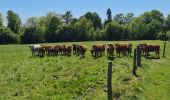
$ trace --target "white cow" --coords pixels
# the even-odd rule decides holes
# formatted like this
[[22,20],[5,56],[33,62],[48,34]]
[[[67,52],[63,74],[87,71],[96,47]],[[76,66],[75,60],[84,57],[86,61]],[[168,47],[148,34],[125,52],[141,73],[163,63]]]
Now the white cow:
[[32,56],[35,56],[36,51],[38,54],[38,52],[41,47],[41,45],[37,44],[35,45],[31,45],[27,46],[31,49],[32,52]]

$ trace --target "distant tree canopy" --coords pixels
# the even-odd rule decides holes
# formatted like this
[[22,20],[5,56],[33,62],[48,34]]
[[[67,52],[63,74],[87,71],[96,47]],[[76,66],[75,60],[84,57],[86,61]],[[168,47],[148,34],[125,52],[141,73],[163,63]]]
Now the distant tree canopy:
[[0,28],[0,44],[7,44],[18,43],[18,39],[17,35],[12,32],[9,28],[1,27]]
[[109,40],[116,40],[114,41],[121,40],[154,40],[159,39],[163,40],[168,39],[170,38],[169,32],[170,34],[170,14],[165,17],[163,15],[160,11],[156,10],[149,11],[142,14],[138,16],[134,16],[134,14],[130,12],[126,14],[120,13],[113,15],[111,9],[109,8],[106,12],[106,18],[103,22],[99,15],[95,12],[88,12],[79,18],[75,18],[71,12],[72,11],[67,11],[62,15],[63,14],[58,14],[54,12],[50,12],[43,16],[37,17],[29,17],[23,24],[18,14],[10,10],[7,13],[7,25],[3,25],[5,21],[4,20],[3,16],[0,12],[0,44],[17,43],[30,43],[53,42],[61,42],[78,41],[82,41]]
[[35,43],[40,43],[44,42],[44,32],[41,28],[33,26],[28,26],[30,27],[26,28],[22,36],[21,37],[21,43],[28,43],[26,44]]
[[107,18],[104,23],[104,26],[111,22],[112,22],[112,12],[110,8],[106,10],[108,11],[106,12]]
[[61,23],[60,19],[59,18],[54,16],[54,17],[51,18],[50,22],[49,22],[47,27],[46,30],[45,38],[47,42],[56,42],[57,41],[56,38],[56,32],[58,28]]
[[101,19],[97,13],[95,12],[93,13],[89,12],[84,15],[87,19],[92,21],[93,25],[93,26],[95,30],[98,29],[102,28],[102,24]]
[[8,28],[10,28],[14,33],[18,33],[19,31],[20,26],[21,24],[21,20],[18,14],[10,10],[7,12]]
[[36,27],[38,24],[38,18],[36,17],[29,17],[31,18],[27,18],[25,25],[27,27],[32,26]]
[[86,41],[90,39],[90,31],[93,27],[93,24],[91,20],[89,20],[85,17],[81,17],[78,22],[76,22],[74,26],[77,32],[76,41]]
[[62,17],[63,18],[65,23],[68,24],[71,22],[73,15],[72,16],[71,11],[67,11]]

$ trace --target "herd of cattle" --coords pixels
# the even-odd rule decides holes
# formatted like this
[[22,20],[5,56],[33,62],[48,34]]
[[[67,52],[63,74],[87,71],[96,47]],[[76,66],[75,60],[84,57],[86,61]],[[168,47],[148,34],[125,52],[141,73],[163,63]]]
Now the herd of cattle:
[[[49,46],[45,45],[41,45],[37,44],[38,45],[29,45],[30,48],[32,52],[32,56],[35,56],[36,54],[41,57],[44,57],[44,55],[64,55],[71,56],[72,52],[74,54],[80,55],[81,58],[84,57],[87,50],[86,46],[74,44],[71,46],[63,45]],[[107,57],[110,58],[112,58],[114,56],[114,52],[116,52],[116,55],[119,56],[121,55],[119,54],[131,56],[132,52],[132,44],[125,43],[121,43],[119,44],[114,44],[116,45],[110,44],[105,45],[99,44],[92,45],[91,50],[91,55],[96,58],[101,57],[103,55],[105,55],[105,51],[107,53]],[[149,56],[149,52],[155,52],[159,59],[160,47],[160,45],[150,44],[139,44],[142,54],[143,55],[147,57]]]

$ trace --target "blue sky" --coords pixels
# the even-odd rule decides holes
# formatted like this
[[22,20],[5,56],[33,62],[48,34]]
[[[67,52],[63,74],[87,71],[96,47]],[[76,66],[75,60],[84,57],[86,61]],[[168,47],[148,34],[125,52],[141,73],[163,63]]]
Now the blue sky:
[[78,18],[79,17],[89,11],[93,12],[97,12],[101,17],[104,20],[106,17],[106,10],[109,8],[111,8],[113,15],[113,16],[118,13],[125,13],[132,12],[137,16],[141,14],[146,11],[149,11],[155,9],[160,10],[165,16],[168,14],[170,14],[170,0],[0,0],[0,11],[3,15],[5,18],[7,10],[12,10],[18,13],[24,22],[28,17],[35,16],[37,17],[45,15],[48,12],[54,11],[57,13],[62,14],[66,11],[68,10],[72,11],[73,15]]

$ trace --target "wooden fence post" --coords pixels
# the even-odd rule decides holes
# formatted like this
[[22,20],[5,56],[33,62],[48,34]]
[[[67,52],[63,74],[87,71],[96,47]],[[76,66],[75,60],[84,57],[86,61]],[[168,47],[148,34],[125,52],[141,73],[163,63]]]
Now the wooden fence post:
[[164,43],[163,55],[163,59],[165,57],[165,53],[166,45],[166,40]]
[[108,61],[108,75],[107,86],[107,90],[108,100],[113,100],[112,93],[112,61]]
[[134,49],[134,53],[133,66],[133,75],[136,76],[137,76],[136,72],[137,68],[136,61],[136,49]]
[[140,46],[137,46],[137,64],[139,68],[141,65],[141,50]]

